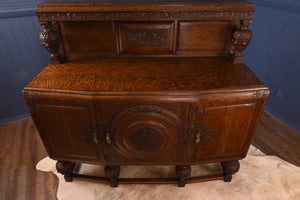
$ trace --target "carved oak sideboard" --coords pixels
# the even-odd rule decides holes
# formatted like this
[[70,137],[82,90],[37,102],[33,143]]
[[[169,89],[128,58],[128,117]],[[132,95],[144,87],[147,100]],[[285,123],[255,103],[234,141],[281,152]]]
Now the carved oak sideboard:
[[[250,41],[252,34],[248,27],[252,20],[254,8],[250,2],[234,1],[195,1],[191,3],[178,2],[142,3],[56,2],[51,2],[39,4],[36,11],[40,23],[44,29],[40,36],[43,45],[51,54],[51,62],[23,89],[23,95],[42,140],[50,157],[57,160],[57,171],[63,174],[66,181],[72,181],[72,177],[89,177],[116,186],[120,183],[176,183],[180,186],[197,181],[223,179],[231,182],[232,175],[239,170],[239,160],[245,157],[268,96],[270,91],[243,62],[242,52]],[[122,165],[173,165],[178,177],[143,179],[144,178],[126,179],[118,178]],[[93,177],[72,172],[76,163],[104,164],[106,177]],[[191,166],[204,163],[220,163],[220,173],[201,177],[190,177]]]

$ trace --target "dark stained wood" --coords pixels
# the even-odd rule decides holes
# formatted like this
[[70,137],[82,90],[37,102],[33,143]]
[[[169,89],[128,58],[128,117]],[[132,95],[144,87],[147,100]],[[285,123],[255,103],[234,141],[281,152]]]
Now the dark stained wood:
[[58,181],[57,177],[51,173],[47,173],[36,170],[36,164],[42,159],[47,156],[44,146],[41,141],[32,120],[31,119],[0,126],[0,199],[3,200],[24,199],[37,200],[55,200],[57,191]]
[[[119,177],[118,182],[122,184],[178,184],[178,178],[120,178]],[[225,178],[222,174],[214,174],[212,175],[208,175],[197,177],[188,177],[185,179],[185,183],[195,183],[207,181],[222,180]],[[77,174],[73,174],[73,177],[76,178],[84,180],[95,181],[98,183],[110,183],[110,179],[103,177],[99,177],[87,175]]]
[[[23,96],[50,157],[58,161],[57,166],[58,171],[65,175],[66,181],[71,181],[71,169],[75,163],[92,163],[105,165],[106,176],[110,179],[111,186],[116,187],[118,183],[119,165],[175,165],[178,178],[178,185],[183,187],[190,172],[190,165],[215,162],[221,162],[224,171],[225,181],[231,180],[237,161],[245,157],[269,93],[268,89],[243,62],[242,52],[250,41],[252,34],[248,27],[253,17],[253,4],[239,1],[229,2],[200,1],[181,4],[177,2],[151,4],[147,3],[42,3],[37,9],[38,19],[45,29],[41,37],[43,44],[52,55],[51,62],[23,91]],[[179,55],[183,52],[190,52],[185,55]]]
[[[36,163],[47,155],[46,151],[34,125],[32,120],[30,119],[0,126],[0,182],[0,199],[17,199],[44,200],[55,200],[58,184],[58,180],[55,175],[49,172],[42,172],[35,169]],[[300,143],[300,134],[296,132],[269,114],[265,113],[262,116],[252,143],[261,150],[269,155],[274,155],[279,156],[283,159],[300,167],[300,153],[299,149]],[[159,180],[152,180],[151,183],[165,183],[178,184],[176,177],[173,181]],[[146,180],[136,180],[138,181],[118,179],[121,184],[130,183],[140,183]],[[217,176],[210,177],[210,180],[218,180],[223,179],[222,173]],[[108,183],[106,178],[98,179],[94,181]],[[187,178],[187,183],[192,182],[193,178]],[[74,178],[78,179],[83,175],[77,176],[75,173]],[[87,177],[92,181],[95,177]],[[24,176],[24,172],[29,175]],[[82,178],[86,180],[87,176]]]
[[[243,61],[241,52],[246,48],[252,36],[252,32],[248,30],[248,26],[252,23],[254,8],[252,4],[244,1],[235,0],[231,1],[195,1],[189,2],[125,2],[100,3],[94,2],[48,2],[39,4],[36,11],[40,22],[45,29],[43,36],[43,44],[51,54],[51,63],[57,64],[63,61],[65,57],[121,57],[125,55],[133,55],[143,57],[148,57],[154,55],[167,55],[176,57],[181,55],[202,57],[207,56],[223,56],[227,55],[231,56],[233,62],[242,63]],[[60,28],[53,28],[50,24],[55,24]]]
[[221,162],[221,164],[223,171],[224,181],[227,182],[231,182],[232,178],[232,175],[239,171],[240,165],[238,161],[229,161],[225,162]]

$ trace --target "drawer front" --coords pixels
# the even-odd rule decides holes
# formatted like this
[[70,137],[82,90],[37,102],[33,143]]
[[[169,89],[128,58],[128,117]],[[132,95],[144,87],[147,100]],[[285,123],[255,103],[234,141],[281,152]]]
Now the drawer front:
[[119,50],[121,54],[168,54],[172,53],[173,49],[174,27],[174,22],[147,22],[142,23],[119,23]]

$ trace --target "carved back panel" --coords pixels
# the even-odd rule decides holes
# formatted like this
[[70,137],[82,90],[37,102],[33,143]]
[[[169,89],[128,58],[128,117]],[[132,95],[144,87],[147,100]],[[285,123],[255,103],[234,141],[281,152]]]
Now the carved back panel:
[[63,3],[53,2],[40,4],[37,8],[37,13],[40,23],[44,26],[45,30],[41,35],[41,39],[44,45],[52,55],[51,61],[54,63],[62,62],[66,57],[96,57],[143,56],[214,56],[228,56],[235,62],[243,62],[241,51],[242,52],[250,41],[252,34],[248,27],[252,21],[254,8],[251,3],[240,1],[221,3],[213,3],[199,0],[192,3],[104,3]]

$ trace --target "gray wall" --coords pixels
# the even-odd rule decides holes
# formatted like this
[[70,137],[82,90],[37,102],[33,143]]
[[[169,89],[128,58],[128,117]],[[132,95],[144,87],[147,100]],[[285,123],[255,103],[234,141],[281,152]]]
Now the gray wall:
[[[300,119],[299,115],[300,111],[300,51],[300,4],[298,0],[251,0],[255,5],[256,10],[253,24],[249,27],[253,32],[254,37],[244,53],[245,61],[249,66],[270,88],[272,92],[268,103],[265,109],[270,113],[300,133]],[[46,66],[49,61],[49,54],[40,44],[38,35],[41,30],[34,12],[35,5],[43,0],[37,0],[25,1],[27,4],[20,0],[1,0],[0,5],[0,110],[0,124],[2,124],[29,117],[28,112],[21,96],[21,89],[28,83]]]

